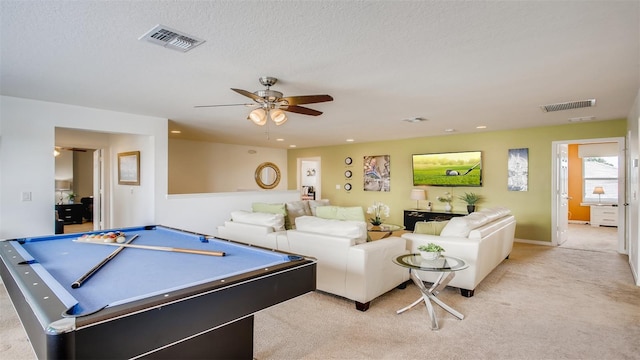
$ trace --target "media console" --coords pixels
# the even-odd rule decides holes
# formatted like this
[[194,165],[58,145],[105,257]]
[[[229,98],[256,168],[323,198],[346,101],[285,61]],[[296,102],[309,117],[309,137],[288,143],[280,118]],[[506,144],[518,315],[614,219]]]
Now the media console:
[[405,230],[409,231],[413,231],[415,227],[415,222],[428,221],[445,221],[455,217],[464,216],[469,214],[465,212],[455,212],[433,211],[424,210],[416,209],[409,209],[404,211],[404,222]]

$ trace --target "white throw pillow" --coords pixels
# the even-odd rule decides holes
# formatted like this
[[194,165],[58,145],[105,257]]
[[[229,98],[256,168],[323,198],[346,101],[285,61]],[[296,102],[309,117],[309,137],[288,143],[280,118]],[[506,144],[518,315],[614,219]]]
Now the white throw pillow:
[[466,217],[454,217],[449,220],[448,224],[444,227],[440,234],[441,237],[466,237],[470,234],[471,229],[467,221]]
[[367,239],[367,222],[361,221],[327,219],[310,216],[302,216],[295,219],[297,231],[302,231],[327,235],[331,235],[351,238],[355,239],[356,244],[365,243]]
[[267,213],[257,212],[252,212],[239,210],[237,211],[231,211],[231,217],[232,221],[242,223],[252,224],[257,225],[268,226],[272,227],[274,231],[284,231],[285,229],[284,215],[280,214]]

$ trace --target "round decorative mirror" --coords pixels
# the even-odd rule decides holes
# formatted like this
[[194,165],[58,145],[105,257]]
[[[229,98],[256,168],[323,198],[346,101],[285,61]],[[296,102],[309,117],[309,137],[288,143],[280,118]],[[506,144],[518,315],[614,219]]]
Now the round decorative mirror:
[[266,189],[271,189],[275,188],[278,184],[280,180],[281,176],[279,168],[274,163],[268,162],[264,162],[258,166],[255,172],[255,178],[256,182],[261,188]]

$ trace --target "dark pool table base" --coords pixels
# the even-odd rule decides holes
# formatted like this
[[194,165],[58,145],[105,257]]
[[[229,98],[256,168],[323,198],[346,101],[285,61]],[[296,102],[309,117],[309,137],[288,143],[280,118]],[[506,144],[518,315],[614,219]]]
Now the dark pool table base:
[[40,280],[24,276],[34,276],[33,272],[25,275],[19,258],[8,258],[0,245],[0,274],[38,358],[45,359],[120,359],[131,358],[186,359],[253,359],[253,314],[260,310],[315,290],[316,268],[315,261],[304,260],[295,266],[287,266],[269,273],[234,281],[230,280],[222,287],[201,287],[159,303],[135,304],[124,312],[117,308],[106,308],[93,317],[64,318],[60,316],[66,309],[60,301],[45,301],[45,305],[32,306],[47,293],[46,286],[37,286],[35,291],[25,284]]

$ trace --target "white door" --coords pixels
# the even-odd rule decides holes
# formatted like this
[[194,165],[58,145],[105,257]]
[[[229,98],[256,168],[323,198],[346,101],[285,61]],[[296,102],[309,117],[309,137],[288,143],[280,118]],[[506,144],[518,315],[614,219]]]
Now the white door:
[[103,150],[99,149],[93,152],[93,196],[94,200],[93,207],[93,222],[94,230],[103,230],[104,228],[103,216],[104,212],[103,190],[104,186],[103,171]]
[[557,205],[556,218],[556,233],[557,245],[560,245],[566,241],[568,237],[568,186],[568,144],[558,144],[557,159],[558,169],[557,167],[556,201]]

